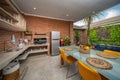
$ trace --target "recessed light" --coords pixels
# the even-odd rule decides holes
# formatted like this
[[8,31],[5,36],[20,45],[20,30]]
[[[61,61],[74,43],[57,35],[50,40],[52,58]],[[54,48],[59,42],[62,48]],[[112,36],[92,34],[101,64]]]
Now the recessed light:
[[38,9],[34,7],[33,9],[35,10]]
[[95,11],[91,12],[94,14],[95,14]]
[[66,14],[66,16],[69,16],[69,14]]

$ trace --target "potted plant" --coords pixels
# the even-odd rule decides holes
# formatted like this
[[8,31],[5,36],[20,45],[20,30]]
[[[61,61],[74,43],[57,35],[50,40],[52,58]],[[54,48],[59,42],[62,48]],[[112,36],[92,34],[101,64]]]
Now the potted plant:
[[71,45],[70,44],[70,38],[67,36],[63,38],[64,42],[65,42],[65,46]]
[[33,32],[28,29],[26,29],[25,34],[33,34],[31,33]]

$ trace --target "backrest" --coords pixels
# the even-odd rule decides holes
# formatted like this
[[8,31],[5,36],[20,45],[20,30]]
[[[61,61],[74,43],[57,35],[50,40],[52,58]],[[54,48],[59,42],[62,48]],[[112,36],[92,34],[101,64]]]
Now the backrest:
[[104,52],[110,54],[114,54],[120,56],[120,52],[109,50],[104,50]]
[[60,53],[64,61],[67,61],[67,57],[64,51],[64,49],[63,51],[60,47],[59,49]]
[[91,68],[86,65],[80,61],[78,61],[78,66],[79,72],[84,79],[87,80],[102,80],[100,74],[98,72]]

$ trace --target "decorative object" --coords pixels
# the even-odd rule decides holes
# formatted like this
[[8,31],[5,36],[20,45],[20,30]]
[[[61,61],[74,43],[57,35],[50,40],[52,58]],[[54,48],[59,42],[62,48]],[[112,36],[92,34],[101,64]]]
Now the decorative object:
[[32,31],[31,31],[28,29],[26,29],[25,34],[28,34],[32,35]]
[[60,40],[60,46],[64,46],[65,44],[65,42],[62,37]]
[[63,39],[65,43],[65,47],[66,46],[70,45],[70,38],[67,36],[64,38]]
[[111,69],[112,67],[112,65],[108,62],[104,60],[96,58],[90,57],[89,56],[86,60],[89,64],[97,68],[104,69]]
[[79,50],[80,54],[81,53],[89,54],[90,53],[90,49],[84,49],[80,47]]
[[12,38],[12,44],[15,44],[15,37],[13,33]]
[[115,59],[119,57],[117,55],[105,53],[101,52],[99,52],[95,53],[99,56],[106,58],[113,59]]

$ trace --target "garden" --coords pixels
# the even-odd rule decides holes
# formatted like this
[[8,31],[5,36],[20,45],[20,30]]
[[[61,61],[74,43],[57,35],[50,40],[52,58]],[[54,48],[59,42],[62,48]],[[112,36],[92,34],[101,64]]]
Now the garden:
[[120,24],[110,24],[112,25],[108,25],[100,27],[95,29],[91,29],[90,32],[90,42],[93,43],[96,49],[101,50],[108,49],[109,50],[120,51]]

